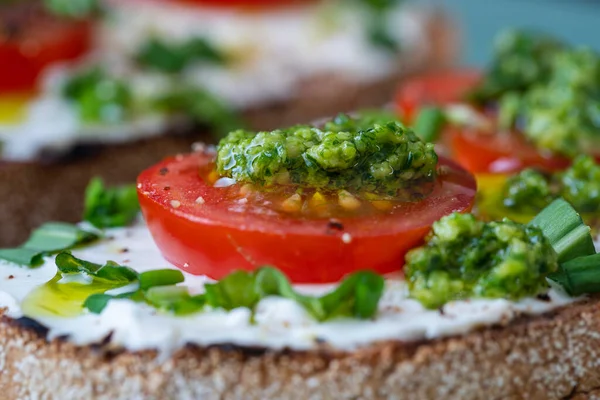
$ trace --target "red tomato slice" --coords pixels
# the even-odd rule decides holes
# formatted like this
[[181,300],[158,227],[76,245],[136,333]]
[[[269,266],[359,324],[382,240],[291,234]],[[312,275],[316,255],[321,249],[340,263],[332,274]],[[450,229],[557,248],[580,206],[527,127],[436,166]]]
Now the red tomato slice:
[[517,172],[525,168],[534,167],[551,172],[567,168],[570,164],[570,160],[558,156],[541,154],[534,145],[528,142],[522,134],[516,133],[499,133],[489,134],[457,129],[450,132],[450,141],[451,151],[455,159],[464,167],[474,173],[504,173]]
[[91,23],[87,21],[80,21],[60,19],[35,10],[23,9],[25,10],[8,10],[15,11],[7,15],[0,17],[0,27],[4,24],[10,24],[11,32],[0,30],[0,92],[30,90],[34,88],[38,77],[43,70],[51,64],[58,62],[76,59],[89,49],[91,42]]
[[270,8],[303,3],[313,2],[315,0],[175,0],[181,3],[203,6],[220,7],[231,7],[252,9],[255,8]]
[[195,153],[177,158],[170,158],[144,171],[138,178],[138,193],[142,211],[154,240],[166,259],[187,272],[206,275],[217,280],[237,269],[251,270],[262,265],[273,265],[281,269],[295,283],[318,283],[339,281],[346,274],[363,269],[372,269],[380,273],[388,273],[401,270],[406,252],[421,243],[434,221],[454,211],[468,212],[473,205],[476,189],[474,177],[450,160],[441,158],[439,163],[442,173],[432,193],[423,201],[416,203],[402,203],[391,212],[363,217],[340,219],[332,225],[330,219],[307,219],[267,211],[262,207],[225,198],[223,189],[208,184],[199,176],[199,169],[213,162],[214,154]]
[[439,71],[416,76],[408,80],[399,87],[395,99],[398,112],[410,123],[416,115],[420,107],[428,105],[444,105],[462,100],[466,92],[475,87],[480,80],[482,76],[480,71],[468,69],[451,70]]

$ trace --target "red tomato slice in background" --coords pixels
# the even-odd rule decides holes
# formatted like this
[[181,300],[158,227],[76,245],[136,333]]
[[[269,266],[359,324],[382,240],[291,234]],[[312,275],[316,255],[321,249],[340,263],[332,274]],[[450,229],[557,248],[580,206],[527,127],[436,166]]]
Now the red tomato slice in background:
[[9,16],[0,16],[0,25],[10,23],[12,27],[10,32],[0,33],[0,92],[17,91],[27,91],[35,88],[37,79],[43,70],[53,63],[71,60],[78,58],[88,50],[91,44],[92,29],[91,22],[85,21],[61,19],[39,12],[29,12],[25,10],[22,15],[12,14],[11,21],[7,22]]
[[482,77],[481,71],[469,69],[457,69],[453,70],[438,71],[416,76],[401,84],[396,94],[395,101],[398,112],[410,123],[418,113],[420,107],[430,105],[444,105],[461,101],[466,93],[471,89],[475,87]]
[[174,0],[180,3],[202,6],[221,7],[232,7],[249,9],[262,8],[272,8],[303,3],[308,3],[316,1],[314,0]]
[[495,133],[489,134],[460,129],[454,129],[449,132],[451,150],[454,159],[458,161],[462,166],[473,173],[513,173],[529,167],[533,167],[550,172],[566,169],[572,161],[563,157],[552,155],[543,155],[536,149],[534,145],[528,142],[522,134],[516,133]]
[[261,265],[275,265],[295,283],[315,283],[334,282],[357,270],[370,269],[383,273],[400,271],[407,251],[422,243],[433,222],[454,211],[468,212],[473,205],[476,189],[474,177],[450,160],[441,158],[439,164],[442,172],[433,192],[421,202],[403,203],[388,214],[342,219],[338,220],[341,225],[332,226],[330,219],[306,219],[269,211],[250,203],[240,204],[224,197],[222,188],[216,188],[206,183],[199,175],[199,168],[213,162],[214,154],[194,153],[180,158],[170,158],[144,171],[138,178],[138,194],[142,211],[154,240],[166,259],[187,272],[206,275],[217,280],[234,270],[252,270]]

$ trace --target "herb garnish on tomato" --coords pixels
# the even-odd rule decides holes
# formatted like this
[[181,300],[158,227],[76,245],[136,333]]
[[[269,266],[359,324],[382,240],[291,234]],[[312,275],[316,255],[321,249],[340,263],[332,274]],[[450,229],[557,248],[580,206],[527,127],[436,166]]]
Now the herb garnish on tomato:
[[[329,135],[317,127],[275,131],[277,146],[263,149],[246,147],[248,154],[229,157],[232,163],[246,163],[252,153],[259,165],[265,165],[260,180],[247,183],[220,176],[215,169],[215,153],[204,151],[168,159],[142,173],[138,180],[138,192],[142,209],[150,230],[158,246],[169,261],[191,273],[202,274],[218,279],[239,268],[250,270],[265,264],[276,265],[294,282],[333,282],[352,272],[367,268],[382,273],[398,271],[403,263],[404,253],[420,243],[434,221],[454,211],[466,212],[472,207],[476,188],[474,178],[448,159],[440,158],[436,166],[434,153],[428,153],[429,145],[412,141],[414,134],[402,127],[394,125],[395,147],[380,153],[380,158],[365,162],[356,177],[358,181],[343,179],[332,186],[297,185],[299,177],[313,176],[302,172],[313,167],[316,162],[300,139],[293,147],[289,141],[299,132],[312,129],[310,136],[324,138]],[[378,188],[368,171],[374,166],[388,161],[385,157],[404,159],[404,169],[396,178],[401,184],[388,182],[383,174],[381,182],[386,182],[384,193],[373,190]],[[370,126],[360,119],[347,119],[349,137],[378,136],[390,121],[374,122]],[[335,170],[323,172],[328,181],[345,176],[344,171],[356,168],[353,163],[341,164]],[[335,160],[338,149],[344,147],[342,141],[326,145],[333,155],[329,160]],[[356,159],[360,162],[369,159],[366,146]],[[423,170],[428,170],[426,182],[416,179]],[[287,172],[274,168],[283,160]],[[362,182],[368,182],[368,191],[362,191]],[[400,196],[392,196],[389,188],[394,188]],[[408,200],[406,193],[418,194]],[[411,137],[412,148],[404,141]],[[312,146],[319,147],[324,143],[313,142]],[[232,145],[231,151],[243,150]],[[220,150],[228,146],[227,138]],[[297,157],[305,151],[306,157]]]

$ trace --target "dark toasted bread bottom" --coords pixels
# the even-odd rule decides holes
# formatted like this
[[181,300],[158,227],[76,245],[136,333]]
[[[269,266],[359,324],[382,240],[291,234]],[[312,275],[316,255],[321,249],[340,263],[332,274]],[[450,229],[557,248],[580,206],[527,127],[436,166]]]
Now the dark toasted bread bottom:
[[164,359],[152,351],[134,352],[110,350],[106,344],[78,348],[64,339],[48,343],[36,328],[5,317],[0,318],[0,391],[6,399],[83,399],[321,399],[546,399],[579,398],[600,388],[600,300],[595,297],[535,318],[519,318],[505,325],[487,328],[462,336],[410,343],[391,341],[375,344],[355,352],[336,352],[324,348],[313,351],[273,351],[224,345],[202,348],[191,345]]

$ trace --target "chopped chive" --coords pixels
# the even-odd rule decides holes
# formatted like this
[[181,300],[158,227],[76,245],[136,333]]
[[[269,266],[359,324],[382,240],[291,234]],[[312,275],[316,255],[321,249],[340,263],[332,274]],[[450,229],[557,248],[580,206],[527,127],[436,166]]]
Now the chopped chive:
[[420,138],[426,142],[435,142],[438,138],[446,122],[446,117],[444,112],[439,107],[423,107],[420,111],[413,126],[414,131]]
[[183,282],[185,279],[182,272],[178,270],[168,269],[162,269],[160,270],[155,270],[144,272],[139,275],[140,289],[145,290],[158,286],[168,286]]
[[548,276],[548,279],[555,282],[564,288],[567,293],[572,296],[578,296],[583,294],[600,293],[600,253],[586,256],[577,258],[561,264],[560,270]]
[[558,256],[558,261],[561,263],[580,257],[595,254],[595,248],[589,227],[585,224],[580,216],[568,202],[561,198],[554,201],[540,212],[530,223],[540,228],[545,236],[548,238]]

